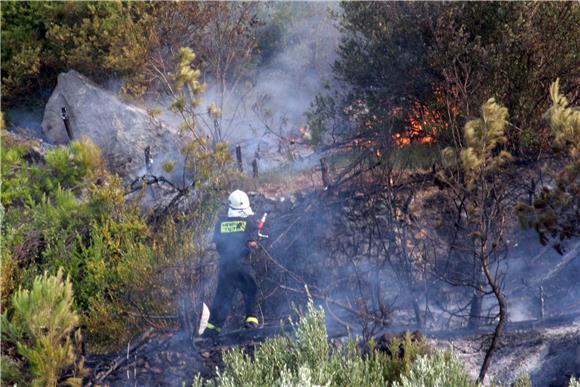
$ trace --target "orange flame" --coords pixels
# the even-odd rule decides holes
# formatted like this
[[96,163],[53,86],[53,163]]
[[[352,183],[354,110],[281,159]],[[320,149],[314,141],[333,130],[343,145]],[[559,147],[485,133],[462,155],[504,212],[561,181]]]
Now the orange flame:
[[408,116],[409,127],[404,132],[400,133],[396,133],[393,137],[394,141],[401,146],[409,145],[413,142],[424,143],[431,143],[435,142],[435,137],[438,131],[447,127],[447,123],[441,113],[435,110],[431,110],[425,105],[417,101]]

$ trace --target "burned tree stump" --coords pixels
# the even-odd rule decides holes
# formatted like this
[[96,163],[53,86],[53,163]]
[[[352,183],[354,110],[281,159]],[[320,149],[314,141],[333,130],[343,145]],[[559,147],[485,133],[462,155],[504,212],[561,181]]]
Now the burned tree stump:
[[241,147],[239,144],[235,149],[236,153],[236,156],[238,167],[239,172],[243,172],[242,154]]
[[329,187],[330,186],[329,171],[328,163],[326,158],[321,158],[320,160],[321,174],[323,185],[325,189]]
[[539,289],[539,309],[540,319],[543,320],[545,316],[545,297],[544,290],[543,286],[540,286]]
[[253,178],[256,179],[257,179],[259,174],[257,158],[252,161],[252,170]]

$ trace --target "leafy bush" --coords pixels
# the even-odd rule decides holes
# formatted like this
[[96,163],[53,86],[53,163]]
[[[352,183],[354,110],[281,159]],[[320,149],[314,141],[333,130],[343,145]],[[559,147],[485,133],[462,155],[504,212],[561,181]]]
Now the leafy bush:
[[8,306],[11,293],[19,286],[30,287],[36,276],[45,272],[56,273],[61,266],[75,288],[74,305],[88,333],[90,349],[96,351],[112,349],[145,326],[163,328],[175,323],[177,300],[175,296],[176,284],[192,293],[199,274],[193,270],[204,255],[205,236],[215,213],[224,177],[217,169],[227,167],[226,151],[219,146],[215,157],[211,157],[210,150],[190,149],[190,159],[200,181],[195,198],[190,201],[191,211],[197,213],[193,222],[189,213],[167,216],[155,225],[147,224],[146,218],[136,206],[125,201],[125,190],[119,178],[108,173],[104,168],[98,147],[86,140],[48,151],[44,157],[29,158],[33,148],[28,144],[12,144],[4,148],[2,154],[3,187],[2,192],[2,307]]
[[518,376],[518,377],[514,383],[513,382],[513,387],[533,387],[532,380],[529,374],[525,372]]
[[77,194],[83,188],[87,178],[94,177],[103,171],[103,163],[99,148],[89,140],[84,139],[80,141],[73,141],[69,146],[56,148],[48,152],[42,163],[30,162],[30,154],[35,151],[24,144],[18,144],[14,146],[4,148],[1,157],[2,184],[1,201],[4,206],[30,206],[40,202],[50,193],[60,188],[69,189]]
[[53,86],[56,76],[59,72],[73,68],[97,79],[107,79],[113,74],[135,76],[144,65],[152,44],[148,39],[152,21],[150,16],[153,6],[143,3],[129,3],[111,2],[101,3],[5,2],[2,7],[2,73],[3,97],[11,97],[13,104],[20,97],[29,97],[31,91]]
[[408,375],[402,375],[400,383],[395,382],[394,386],[399,387],[437,387],[441,386],[468,387],[477,386],[477,384],[471,381],[467,373],[462,364],[451,352],[437,352],[432,355],[420,357],[414,361]]
[[[478,3],[468,7],[461,3],[342,2],[339,17],[342,35],[333,72],[335,79],[331,89],[315,100],[309,120],[315,133],[337,134],[343,138],[364,138],[386,144],[392,143],[392,134],[409,132],[415,117],[420,116],[419,132],[434,134],[439,144],[459,146],[457,136],[461,127],[474,113],[480,102],[489,96],[494,96],[508,108],[511,114],[509,123],[518,129],[508,132],[506,147],[512,154],[536,157],[538,151],[549,147],[545,128],[540,119],[542,109],[549,104],[543,93],[547,80],[557,77],[575,79],[580,41],[580,32],[575,26],[580,15],[580,9],[568,3],[544,3],[540,5],[529,3]],[[465,84],[465,74],[454,70],[459,64],[469,69],[469,85]],[[526,60],[527,52],[534,52],[534,59]],[[536,66],[539,60],[546,66]]]
[[[322,385],[335,386],[350,385],[381,386],[397,380],[409,370],[413,362],[418,356],[427,353],[427,346],[423,343],[405,342],[405,355],[399,360],[399,342],[392,342],[394,350],[392,355],[373,350],[367,355],[361,354],[354,342],[350,342],[341,350],[333,350],[328,341],[324,312],[316,308],[311,301],[308,306],[308,315],[302,317],[299,322],[293,324],[294,334],[268,340],[255,350],[252,357],[246,354],[240,348],[224,353],[225,369],[219,372],[217,378],[206,383],[217,386],[237,386],[241,385],[258,386],[299,386]],[[194,385],[202,385],[202,380],[198,378],[194,381]]]
[[35,278],[31,290],[19,290],[12,296],[12,314],[9,319],[6,313],[2,315],[3,335],[16,344],[19,354],[25,358],[29,366],[33,385],[56,386],[65,369],[75,368],[77,377],[68,378],[67,383],[73,385],[81,385],[82,379],[78,377],[82,367],[82,363],[75,365],[77,358],[72,340],[73,336],[80,338],[78,329],[79,317],[73,308],[73,292],[72,285],[68,277],[63,280],[63,271],[59,270],[56,276],[50,276],[46,273]]

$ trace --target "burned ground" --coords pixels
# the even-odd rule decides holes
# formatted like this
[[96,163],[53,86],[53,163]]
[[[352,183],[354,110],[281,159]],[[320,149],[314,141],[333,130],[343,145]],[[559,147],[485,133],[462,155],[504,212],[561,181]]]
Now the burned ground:
[[[388,206],[358,191],[313,191],[293,194],[283,198],[271,198],[258,193],[251,193],[253,207],[257,215],[268,211],[268,225],[265,230],[269,237],[260,241],[260,247],[252,257],[259,284],[260,320],[270,328],[293,316],[305,305],[308,294],[326,310],[329,334],[343,342],[350,334],[373,338],[385,348],[395,332],[417,329],[418,323],[412,301],[419,299],[419,312],[423,318],[421,332],[435,347],[455,349],[465,361],[469,370],[474,376],[483,355],[485,335],[492,331],[491,325],[484,325],[479,333],[464,329],[465,320],[457,310],[466,299],[465,289],[438,282],[436,278],[425,276],[416,277],[424,290],[409,298],[409,288],[401,276],[401,261],[385,255],[384,244],[395,244],[396,235],[387,231]],[[580,313],[580,306],[573,292],[577,290],[575,278],[580,262],[576,259],[578,246],[573,244],[567,256],[561,257],[551,249],[538,247],[534,234],[520,233],[513,242],[513,256],[506,280],[511,322],[489,373],[499,383],[510,383],[522,372],[529,372],[537,385],[564,385],[566,378],[580,370],[577,351],[580,334],[577,317]],[[182,381],[189,382],[198,373],[205,377],[212,377],[221,365],[221,351],[236,346],[234,342],[212,349],[193,348],[191,334],[183,326],[171,331],[149,333],[138,345],[129,343],[129,357],[126,347],[118,353],[89,359],[93,381],[113,385],[171,385]],[[225,325],[225,332],[237,329],[243,317],[240,299]],[[206,269],[204,295],[211,297],[215,272]],[[537,290],[541,284],[545,288],[544,321],[540,317]],[[268,334],[257,339],[238,343],[249,350],[266,338]],[[384,239],[367,237],[373,228],[384,229]],[[426,204],[437,191],[424,191],[418,200]],[[532,250],[537,254],[532,260],[527,257]],[[558,263],[566,265],[557,271]]]

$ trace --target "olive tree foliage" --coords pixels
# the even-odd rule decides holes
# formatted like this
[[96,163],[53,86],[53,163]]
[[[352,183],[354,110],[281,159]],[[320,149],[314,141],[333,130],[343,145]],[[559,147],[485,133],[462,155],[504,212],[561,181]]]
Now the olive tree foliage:
[[[481,318],[481,296],[490,294],[495,297],[499,310],[496,316],[499,320],[479,374],[479,381],[483,382],[490,363],[490,359],[503,333],[507,319],[507,306],[502,288],[503,276],[502,260],[506,258],[507,252],[506,238],[511,226],[508,221],[512,210],[509,190],[506,186],[505,165],[511,158],[510,153],[501,149],[508,141],[506,131],[508,120],[508,110],[491,98],[481,106],[481,117],[467,122],[464,127],[463,136],[465,147],[457,153],[453,148],[443,149],[443,158],[448,176],[442,176],[449,186],[449,193],[453,202],[456,239],[450,248],[458,250],[453,256],[459,260],[455,269],[438,274],[453,284],[472,287],[475,291],[470,314],[472,320]],[[465,244],[461,242],[465,237],[469,238]]]
[[57,386],[65,370],[72,369],[75,376],[66,379],[66,384],[82,386],[82,361],[78,362],[78,357],[75,347],[75,342],[80,342],[79,317],[73,307],[73,291],[70,279],[65,277],[61,268],[56,275],[50,276],[46,272],[41,276],[36,277],[30,290],[26,289],[19,289],[12,297],[12,310],[10,315],[5,312],[2,316],[2,337],[15,344],[19,353],[28,363],[32,386]]
[[554,148],[563,155],[563,165],[559,171],[546,167],[547,174],[551,179],[551,184],[543,186],[536,195],[532,204],[520,203],[517,208],[518,215],[523,226],[533,228],[537,231],[541,244],[546,244],[553,239],[556,250],[563,252],[563,243],[567,240],[580,237],[580,109],[576,107],[571,107],[567,98],[560,93],[560,83],[558,79],[550,86],[550,94],[552,105],[545,115],[550,125]]
[[[341,386],[346,385],[379,386],[389,385],[406,377],[411,377],[415,363],[421,357],[431,352],[424,341],[414,342],[410,340],[410,333],[404,341],[393,340],[389,348],[391,354],[382,352],[371,345],[371,352],[364,355],[353,341],[334,349],[328,339],[325,323],[325,313],[310,301],[307,314],[301,316],[299,321],[293,323],[293,331],[276,338],[268,339],[249,356],[240,349],[234,349],[224,353],[224,366],[215,379],[204,381],[199,375],[194,381],[193,386],[209,385],[225,387],[242,385],[255,386]],[[465,370],[460,370],[460,366],[446,361],[439,365],[432,374],[437,374],[436,378],[445,378],[440,373],[459,373],[465,376]],[[452,375],[447,380],[455,380]]]
[[463,365],[460,361],[453,353],[447,352],[436,352],[435,354],[426,356],[419,357],[412,365],[408,376],[403,374],[400,383],[394,383],[393,387],[434,387],[443,386],[466,387],[474,387],[479,386],[471,380]]

